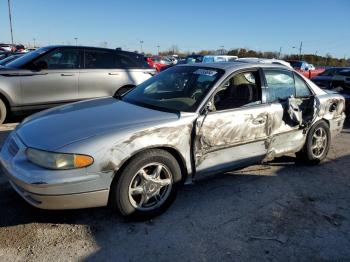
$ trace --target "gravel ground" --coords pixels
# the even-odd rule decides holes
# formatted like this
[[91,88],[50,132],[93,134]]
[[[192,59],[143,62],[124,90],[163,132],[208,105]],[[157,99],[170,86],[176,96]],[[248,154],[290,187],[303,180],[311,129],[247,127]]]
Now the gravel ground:
[[[234,172],[203,178],[194,185],[183,188],[173,206],[164,214],[150,221],[134,223],[126,222],[106,208],[101,208],[67,211],[46,211],[31,207],[14,192],[2,174],[0,174],[0,261],[193,261],[350,261],[350,130],[348,126],[334,141],[327,160],[317,166],[312,167],[296,165],[292,156],[280,158],[266,165],[258,165]],[[0,144],[15,125],[15,124],[0,126]]]

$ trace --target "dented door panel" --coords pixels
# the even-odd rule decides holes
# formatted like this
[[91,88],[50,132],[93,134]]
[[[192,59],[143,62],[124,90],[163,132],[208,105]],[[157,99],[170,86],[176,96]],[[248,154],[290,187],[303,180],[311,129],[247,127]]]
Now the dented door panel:
[[266,152],[265,142],[267,138],[268,113],[269,105],[260,105],[257,106],[211,113],[205,116],[201,116],[197,121],[197,126],[194,153],[195,151],[195,163],[197,173],[202,173],[211,172],[214,170],[220,170],[241,165],[243,163],[252,163],[260,160],[265,156]]
[[268,138],[266,143],[267,149],[267,155],[265,160],[272,160],[275,156],[280,156],[286,153],[300,150],[305,140],[305,136],[302,132],[299,125],[292,120],[289,114],[287,109],[288,103],[284,104],[280,103],[271,103],[270,106],[268,126]]

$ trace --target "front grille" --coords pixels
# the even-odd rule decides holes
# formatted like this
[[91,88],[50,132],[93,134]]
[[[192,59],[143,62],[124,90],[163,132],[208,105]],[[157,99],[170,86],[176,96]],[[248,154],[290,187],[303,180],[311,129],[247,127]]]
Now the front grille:
[[8,149],[9,153],[13,156],[15,156],[19,150],[19,148],[14,139],[12,137],[8,144]]

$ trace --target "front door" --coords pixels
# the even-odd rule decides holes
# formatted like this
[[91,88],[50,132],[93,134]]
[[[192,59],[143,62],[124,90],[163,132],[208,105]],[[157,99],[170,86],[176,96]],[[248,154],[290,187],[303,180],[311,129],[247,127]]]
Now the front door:
[[234,168],[255,163],[263,159],[267,152],[265,143],[267,138],[269,105],[262,104],[261,95],[261,84],[259,70],[251,70],[234,74],[221,86],[209,102],[207,108],[208,112],[200,116],[197,121],[196,128],[196,136],[194,149],[196,173],[205,173],[220,172],[230,170]]
[[78,49],[60,48],[54,50],[46,55],[33,62],[34,65],[40,65],[41,70],[37,72],[23,72],[23,76],[20,77],[21,81],[22,99],[22,104],[27,106],[32,105],[44,105],[67,102],[77,100],[78,92],[78,83],[80,60],[80,53]]

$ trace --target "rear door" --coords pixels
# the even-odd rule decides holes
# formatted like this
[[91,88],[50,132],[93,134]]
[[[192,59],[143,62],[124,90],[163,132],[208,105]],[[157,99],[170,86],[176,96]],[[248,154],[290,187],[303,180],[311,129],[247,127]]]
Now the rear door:
[[116,64],[116,53],[114,50],[100,49],[95,49],[85,49],[84,54],[84,68],[80,71],[79,82],[79,98],[83,99],[107,96],[113,96],[120,86],[127,82],[127,76],[124,70],[120,69]]
[[268,154],[270,158],[282,155],[289,152],[295,152],[302,148],[305,140],[304,130],[313,120],[315,112],[314,101],[315,97],[308,87],[305,81],[297,74],[287,69],[270,69],[264,69],[266,85],[266,97],[267,101],[270,105],[270,110],[269,131],[270,141],[268,145]]
[[35,65],[41,65],[42,69],[23,76],[21,76],[22,104],[25,105],[44,105],[60,103],[73,101],[78,99],[78,81],[81,57],[81,53],[79,49],[75,48],[57,48],[32,63]]
[[146,61],[145,62],[144,56],[135,53],[119,51],[116,55],[117,59],[117,64],[119,68],[124,69],[126,74],[127,74],[128,80],[128,84],[131,85],[138,85],[153,76],[156,72],[156,70],[150,67]]

